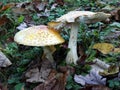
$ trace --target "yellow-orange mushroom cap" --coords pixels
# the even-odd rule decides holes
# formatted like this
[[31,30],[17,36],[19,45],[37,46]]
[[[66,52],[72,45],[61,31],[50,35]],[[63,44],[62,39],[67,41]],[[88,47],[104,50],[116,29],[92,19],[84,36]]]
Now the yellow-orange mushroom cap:
[[16,33],[14,37],[14,41],[18,43],[19,44],[21,44],[29,46],[45,46],[56,45],[64,42],[64,40],[60,35],[55,29],[50,29],[46,26],[44,25],[40,25],[38,26],[33,26],[20,31]]

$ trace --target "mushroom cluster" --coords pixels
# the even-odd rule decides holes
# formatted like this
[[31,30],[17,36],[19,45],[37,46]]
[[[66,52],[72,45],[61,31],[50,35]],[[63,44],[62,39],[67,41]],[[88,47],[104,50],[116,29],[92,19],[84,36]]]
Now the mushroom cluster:
[[71,23],[71,28],[70,37],[68,45],[68,47],[70,50],[67,55],[66,57],[66,61],[68,64],[72,63],[76,64],[77,59],[78,61],[77,48],[77,36],[79,28],[79,23],[89,24],[91,23],[95,23],[100,21],[104,21],[110,17],[112,15],[108,14],[107,14],[103,12],[99,12],[83,11],[71,11],[64,15],[59,18],[55,19],[57,20],[53,22],[58,22],[58,23],[54,25],[53,23],[52,27],[54,27],[58,29],[62,27],[63,25],[64,27],[66,23],[66,25],[68,24],[70,25]]
[[53,24],[48,28],[48,26],[43,25],[30,27],[24,30],[20,31],[15,35],[14,39],[17,43],[29,46],[44,46],[43,49],[47,59],[51,61],[53,64],[54,60],[52,56],[52,52],[48,46],[59,44],[64,42],[64,40],[60,35],[55,29],[59,29],[64,26],[68,24],[71,25],[71,29],[69,42],[68,43],[68,47],[70,50],[67,55],[66,57],[66,61],[68,64],[72,63],[76,64],[77,60],[78,60],[77,47],[77,36],[79,28],[79,23],[89,24],[91,23],[95,23],[100,21],[104,21],[110,17],[111,15],[103,12],[99,12],[83,11],[71,11],[64,15],[59,18],[55,19],[57,20],[51,23]]

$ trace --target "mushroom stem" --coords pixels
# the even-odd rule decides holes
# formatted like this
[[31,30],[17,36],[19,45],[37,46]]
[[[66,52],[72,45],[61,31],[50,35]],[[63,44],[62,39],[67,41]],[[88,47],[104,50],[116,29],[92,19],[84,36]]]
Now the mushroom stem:
[[52,55],[52,53],[49,47],[47,46],[43,47],[43,48],[45,56],[51,63],[53,68],[55,68],[55,64],[54,59]]
[[70,51],[68,53],[66,57],[66,62],[69,64],[73,63],[76,64],[77,59],[78,61],[77,48],[77,35],[78,31],[79,23],[72,23],[71,27],[72,26],[71,28],[70,37],[68,45],[68,48],[70,48]]

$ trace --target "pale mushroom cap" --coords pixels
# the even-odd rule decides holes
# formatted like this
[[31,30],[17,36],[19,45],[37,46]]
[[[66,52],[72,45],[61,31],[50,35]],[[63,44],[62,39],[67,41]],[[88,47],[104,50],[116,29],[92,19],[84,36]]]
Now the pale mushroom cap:
[[90,17],[95,14],[96,14],[96,13],[88,11],[72,11],[68,12],[68,13],[64,15],[59,18],[58,17],[56,21],[59,22],[65,22],[63,21],[70,22],[75,22],[75,20],[76,18],[84,16],[89,18]]
[[24,30],[22,30],[17,33],[16,34],[14,38],[14,41],[20,44],[26,45],[29,46],[46,46],[59,44],[64,42],[64,40],[57,31],[56,31],[52,29],[48,29],[48,27],[44,25],[39,25],[41,26],[36,26],[30,27]]

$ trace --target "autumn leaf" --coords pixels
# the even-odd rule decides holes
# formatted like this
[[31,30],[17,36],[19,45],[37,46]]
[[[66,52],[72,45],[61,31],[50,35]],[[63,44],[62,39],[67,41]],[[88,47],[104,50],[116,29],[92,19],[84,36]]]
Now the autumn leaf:
[[120,53],[120,48],[114,48],[113,52],[116,53]]
[[4,55],[5,54],[0,51],[0,67],[6,67],[12,64],[10,60]]
[[60,73],[56,72],[58,71],[52,70],[47,80],[43,83],[34,88],[33,90],[65,90],[65,86],[66,82],[67,74]]
[[10,3],[5,5],[0,9],[0,13],[2,11],[8,10],[6,9],[11,8],[15,6],[15,3]]
[[50,65],[52,64],[47,60],[43,60],[42,63],[40,70],[38,67],[34,68],[31,69],[26,72],[25,77],[27,78],[26,82],[36,83],[37,82],[45,82],[45,81],[48,77],[49,74],[51,70]]
[[88,85],[83,88],[80,90],[111,90],[111,89],[103,85]]
[[98,43],[94,45],[93,44],[93,49],[95,49],[99,51],[104,54],[109,54],[107,53],[113,52],[111,51],[115,48],[114,47],[112,44],[106,43]]
[[119,73],[119,67],[118,67],[115,65],[111,65],[110,67],[102,72],[100,72],[98,73],[102,76],[110,76],[111,74],[111,76],[117,73]]
[[111,10],[112,19],[113,17],[116,21],[120,21],[120,9],[116,9],[112,11]]
[[0,26],[1,26],[9,22],[9,20],[6,15],[4,15],[0,17]]
[[106,78],[103,78],[103,77],[99,75],[99,71],[103,71],[103,70],[108,68],[109,66],[109,65],[102,61],[98,59],[93,60],[94,62],[94,64],[90,66],[92,67],[89,73],[90,74],[88,74],[85,76],[79,75],[75,75],[74,78],[75,82],[76,82],[84,86],[88,84],[95,85],[105,85],[106,83]]

